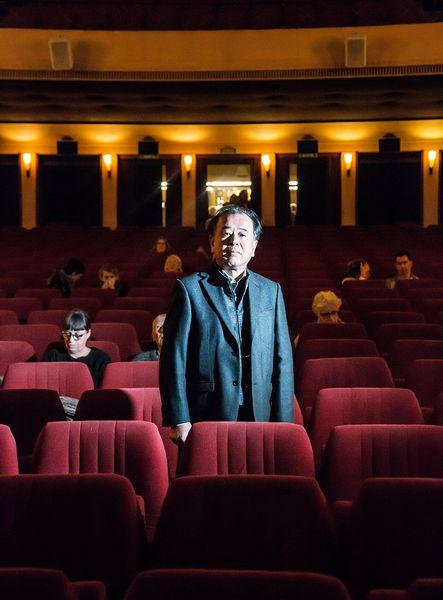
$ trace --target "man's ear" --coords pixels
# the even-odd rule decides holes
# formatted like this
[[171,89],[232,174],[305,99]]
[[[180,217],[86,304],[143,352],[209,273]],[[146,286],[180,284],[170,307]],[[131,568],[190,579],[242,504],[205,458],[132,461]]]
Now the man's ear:
[[258,244],[258,240],[254,240],[253,245],[253,250],[252,257],[256,256],[255,255],[255,251]]
[[215,237],[211,235],[210,237],[209,235],[209,239],[211,252],[213,251],[214,238]]

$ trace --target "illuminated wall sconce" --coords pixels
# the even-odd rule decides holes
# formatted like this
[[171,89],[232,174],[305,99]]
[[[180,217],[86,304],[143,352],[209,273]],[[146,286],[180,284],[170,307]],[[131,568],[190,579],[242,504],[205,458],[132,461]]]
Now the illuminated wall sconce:
[[263,154],[261,157],[261,161],[267,175],[268,177],[270,174],[271,163],[271,159],[270,155],[266,154]]
[[23,153],[22,156],[23,163],[27,177],[30,177],[30,174],[32,157],[31,153]]
[[111,177],[112,165],[112,155],[110,154],[104,154],[103,157],[103,163],[107,173],[109,179]]
[[193,157],[190,155],[185,155],[183,158],[183,160],[186,172],[188,177],[190,176],[190,172],[192,167],[193,161]]
[[352,165],[353,157],[352,153],[346,152],[348,153],[344,153],[344,162],[346,170],[348,177],[350,174]]
[[432,175],[435,164],[437,155],[437,151],[435,150],[429,150],[427,154],[428,158],[429,172]]

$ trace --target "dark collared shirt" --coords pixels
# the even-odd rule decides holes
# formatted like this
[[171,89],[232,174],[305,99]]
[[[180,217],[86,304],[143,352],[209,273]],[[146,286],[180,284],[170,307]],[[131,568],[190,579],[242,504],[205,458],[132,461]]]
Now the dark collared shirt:
[[215,268],[219,276],[219,280],[223,288],[225,305],[226,310],[229,315],[232,322],[238,347],[241,354],[241,365],[240,394],[239,405],[247,404],[252,407],[251,382],[251,346],[250,317],[248,283],[249,276],[246,270],[240,280],[236,281],[231,277],[218,265],[214,263]]

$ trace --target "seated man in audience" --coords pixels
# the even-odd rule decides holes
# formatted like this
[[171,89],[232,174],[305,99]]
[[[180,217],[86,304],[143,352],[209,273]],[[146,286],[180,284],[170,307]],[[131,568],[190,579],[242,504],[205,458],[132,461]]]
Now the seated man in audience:
[[77,281],[81,278],[85,271],[85,265],[78,259],[74,258],[70,258],[64,268],[58,270],[47,280],[48,287],[59,289],[64,297],[70,297],[72,293],[72,289]]
[[347,281],[364,280],[368,280],[370,277],[370,266],[367,260],[363,258],[359,258],[350,261],[347,265],[347,272],[346,277],[342,280],[342,284]]
[[135,361],[159,361],[161,349],[163,341],[163,325],[167,314],[160,314],[153,320],[152,327],[152,339],[156,346],[156,348],[139,354],[135,356],[132,360]]
[[[339,312],[342,301],[333,291],[319,291],[314,297],[312,305],[312,311],[316,314],[316,323],[343,323],[339,316]],[[298,334],[294,340],[294,346],[297,346],[299,336]]]
[[410,253],[405,251],[399,251],[395,256],[395,262],[396,274],[389,277],[385,280],[387,288],[393,289],[396,285],[397,281],[402,280],[415,280],[419,278],[412,273],[413,266],[413,262],[412,257]]
[[[47,352],[43,359],[43,362],[80,362],[86,364],[91,374],[94,383],[94,387],[99,387],[104,374],[105,366],[111,362],[110,357],[103,351],[95,347],[88,347],[87,342],[91,335],[91,324],[89,315],[84,311],[80,309],[73,309],[66,315],[62,332],[65,349],[60,349],[54,348]],[[68,417],[73,417],[78,399],[66,398],[61,399]]]

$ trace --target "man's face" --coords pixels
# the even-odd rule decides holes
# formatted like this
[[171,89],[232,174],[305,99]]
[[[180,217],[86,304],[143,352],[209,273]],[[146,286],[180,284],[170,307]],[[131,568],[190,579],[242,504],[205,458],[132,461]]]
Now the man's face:
[[240,273],[244,271],[252,257],[254,256],[258,241],[254,239],[253,230],[253,221],[247,215],[239,213],[222,215],[217,223],[214,235],[210,237],[211,250],[214,259],[220,267],[229,269],[231,271]]
[[163,341],[163,327],[165,319],[165,315],[160,315],[154,319],[152,326],[152,337],[153,341],[157,344],[158,349],[161,349]]
[[411,275],[413,264],[413,262],[409,259],[407,255],[397,256],[395,264],[397,273],[400,278],[408,279]]

